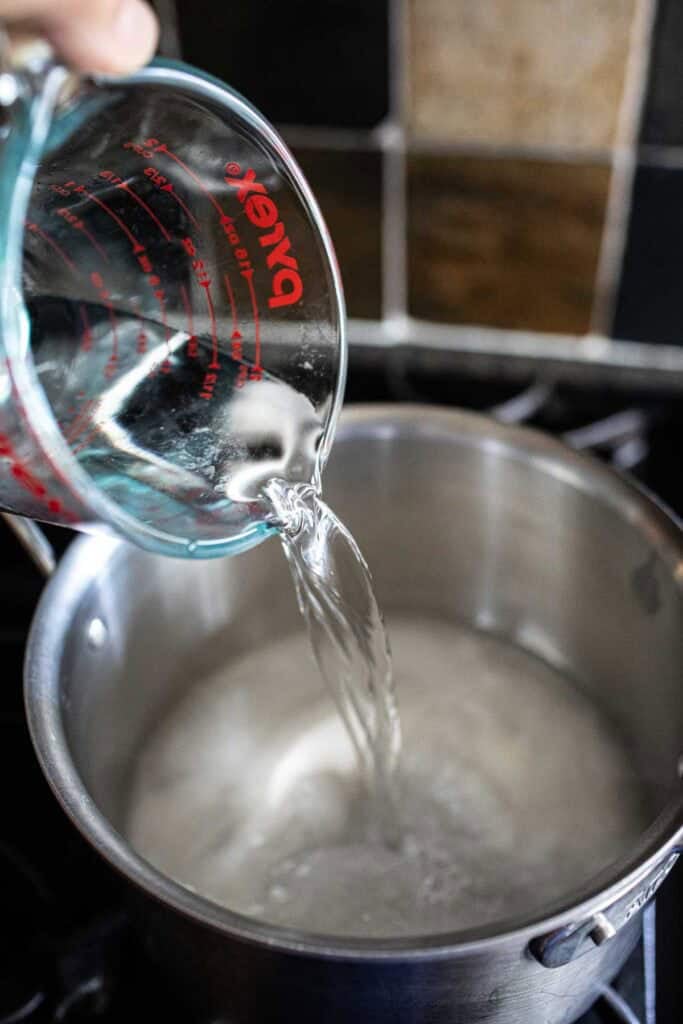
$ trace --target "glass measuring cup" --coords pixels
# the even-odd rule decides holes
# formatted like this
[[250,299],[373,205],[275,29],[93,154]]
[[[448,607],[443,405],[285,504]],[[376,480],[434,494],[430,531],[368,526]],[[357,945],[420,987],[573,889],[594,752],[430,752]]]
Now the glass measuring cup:
[[321,214],[299,168],[279,136],[245,99],[210,77],[178,63],[159,61],[123,80],[75,80],[39,46],[0,76],[0,99],[5,115],[0,151],[0,507],[30,517],[86,529],[102,522],[146,549],[197,558],[240,551],[271,532],[261,487],[274,477],[317,483],[331,443],[345,380],[344,308],[339,271]]

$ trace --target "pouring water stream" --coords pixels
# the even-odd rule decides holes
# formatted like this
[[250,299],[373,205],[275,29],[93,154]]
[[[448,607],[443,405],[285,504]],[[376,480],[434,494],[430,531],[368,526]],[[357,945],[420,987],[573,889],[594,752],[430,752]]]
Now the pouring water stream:
[[352,741],[372,803],[374,828],[387,846],[398,847],[401,836],[397,774],[401,747],[401,727],[393,682],[391,656],[387,634],[372,587],[370,571],[352,535],[320,497],[314,486],[272,479],[264,491],[277,517],[283,549],[291,570],[300,610],[305,621],[315,660]]

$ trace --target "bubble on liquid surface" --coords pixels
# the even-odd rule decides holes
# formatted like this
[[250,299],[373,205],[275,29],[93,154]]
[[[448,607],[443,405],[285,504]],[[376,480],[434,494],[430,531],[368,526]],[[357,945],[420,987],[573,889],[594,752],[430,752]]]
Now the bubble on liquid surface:
[[286,886],[279,884],[274,884],[269,887],[268,894],[269,900],[277,904],[281,904],[286,903],[289,899],[289,892]]
[[556,672],[524,652],[448,621],[399,618],[390,621],[405,738],[400,791],[403,840],[395,849],[382,843],[372,822],[351,743],[319,678],[304,633],[281,638],[239,657],[193,687],[160,721],[134,771],[125,833],[135,849],[160,870],[220,904],[270,923],[326,935],[391,937],[456,931],[544,910],[626,851],[650,820],[649,808],[625,746],[593,705]]
[[87,641],[88,647],[92,650],[98,650],[103,647],[108,637],[108,631],[106,626],[102,619],[95,617],[89,623],[87,629]]

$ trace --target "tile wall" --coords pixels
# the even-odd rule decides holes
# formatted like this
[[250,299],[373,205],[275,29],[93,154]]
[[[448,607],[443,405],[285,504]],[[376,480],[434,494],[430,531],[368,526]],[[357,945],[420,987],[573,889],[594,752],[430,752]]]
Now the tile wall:
[[459,327],[476,325],[500,332],[501,345],[511,332],[544,332],[544,343],[591,333],[654,344],[683,345],[683,98],[683,3],[679,0],[329,0],[275,4],[260,0],[233,0],[222,6],[206,0],[176,0],[177,39],[183,57],[235,85],[279,126],[296,153],[326,214],[339,254],[351,317],[379,321],[429,322]]

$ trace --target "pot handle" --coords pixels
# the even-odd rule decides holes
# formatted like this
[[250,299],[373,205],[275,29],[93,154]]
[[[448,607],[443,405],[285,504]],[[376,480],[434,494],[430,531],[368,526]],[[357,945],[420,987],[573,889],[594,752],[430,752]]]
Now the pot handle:
[[651,901],[683,851],[683,842],[668,852],[664,859],[634,885],[610,904],[591,913],[590,917],[537,937],[529,943],[529,952],[545,968],[562,967],[609,941],[637,914]]
[[1,515],[5,522],[15,535],[38,568],[46,578],[50,577],[56,566],[56,557],[52,546],[41,528],[33,521],[24,517],[2,511]]

